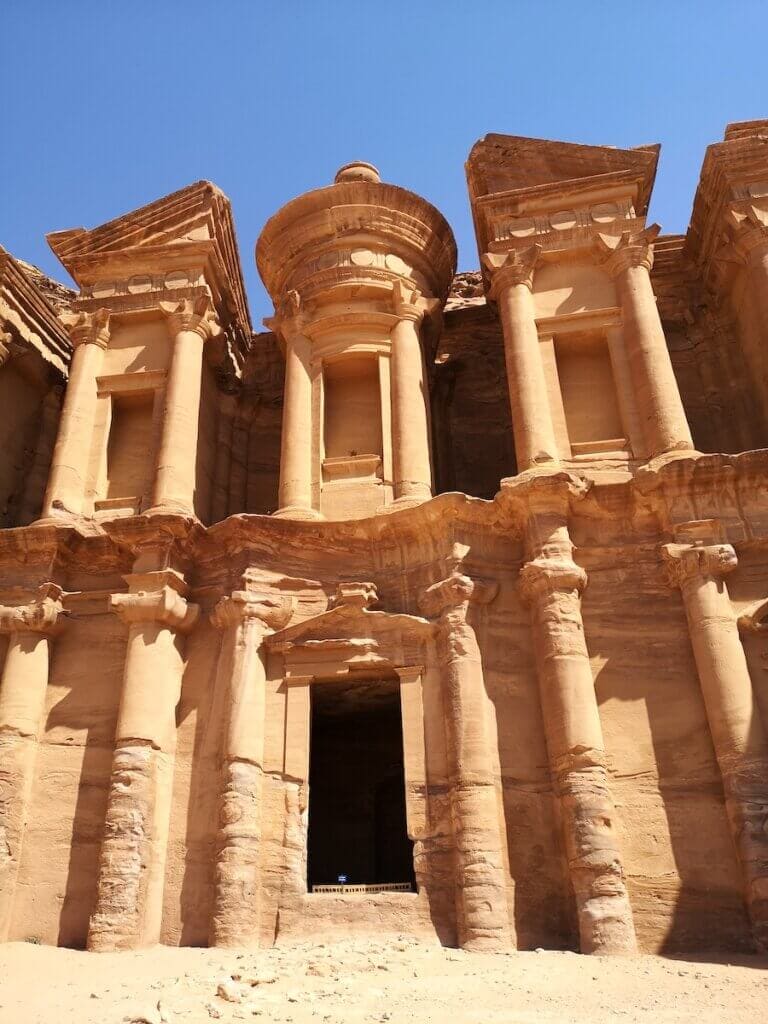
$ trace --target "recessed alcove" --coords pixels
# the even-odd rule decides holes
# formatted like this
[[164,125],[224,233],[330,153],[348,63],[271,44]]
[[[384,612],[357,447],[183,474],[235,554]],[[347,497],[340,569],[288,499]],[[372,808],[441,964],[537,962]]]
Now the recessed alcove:
[[398,680],[379,679],[337,683],[319,683],[311,686],[311,711],[308,858],[308,886],[336,884],[341,875],[351,884],[414,883],[412,844],[407,836],[400,685]]
[[371,515],[383,502],[382,479],[383,446],[381,390],[378,357],[370,355],[348,355],[323,363],[323,446],[321,507],[327,518],[343,518],[356,515]]
[[555,336],[554,341],[556,363],[566,427],[572,455],[625,450],[628,444],[622,420],[609,350],[605,337],[599,332],[578,332]]
[[153,417],[154,395],[151,391],[111,396],[111,415],[107,451],[106,484],[106,499],[110,501],[127,498],[141,499],[147,488],[151,466],[150,461],[153,448]]

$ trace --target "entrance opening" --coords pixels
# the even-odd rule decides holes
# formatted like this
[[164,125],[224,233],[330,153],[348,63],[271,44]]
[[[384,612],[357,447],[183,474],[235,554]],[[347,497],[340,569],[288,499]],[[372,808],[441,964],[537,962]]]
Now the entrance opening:
[[315,684],[312,688],[308,854],[308,886],[337,884],[341,878],[351,884],[414,883],[412,844],[406,832],[405,788],[399,682],[386,680]]

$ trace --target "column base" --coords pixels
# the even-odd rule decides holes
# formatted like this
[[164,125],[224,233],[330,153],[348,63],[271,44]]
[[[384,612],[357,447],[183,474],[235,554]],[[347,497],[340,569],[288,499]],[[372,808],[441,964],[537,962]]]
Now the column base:
[[388,504],[377,507],[375,511],[375,515],[391,514],[404,509],[414,508],[432,499],[432,495],[426,496],[404,496],[396,499]]
[[151,516],[166,515],[182,516],[189,519],[196,519],[198,518],[193,508],[182,502],[169,501],[161,503],[155,504],[148,508],[141,511],[140,515],[147,515]]
[[325,518],[319,511],[305,506],[289,505],[281,508],[272,513],[272,518],[287,519],[291,519],[299,521],[317,521]]

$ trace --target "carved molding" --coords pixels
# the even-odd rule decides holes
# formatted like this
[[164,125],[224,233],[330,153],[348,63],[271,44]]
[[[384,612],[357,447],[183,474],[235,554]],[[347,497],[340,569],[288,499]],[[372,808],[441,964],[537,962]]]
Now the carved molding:
[[720,577],[734,570],[737,565],[737,558],[734,548],[729,544],[689,545],[691,544],[664,544],[661,549],[666,563],[667,580],[670,586],[681,586],[694,578]]
[[73,348],[86,344],[92,344],[102,349],[106,349],[110,336],[110,311],[102,307],[91,312],[62,313],[60,319],[67,329]]
[[55,583],[45,583],[39,587],[36,597],[28,604],[17,606],[0,606],[0,633],[27,632],[36,632],[52,635],[62,628],[67,614],[62,605],[63,590]]
[[330,602],[330,607],[351,606],[359,608],[369,608],[377,604],[379,600],[378,592],[375,584],[368,582],[340,582],[337,587],[336,593]]
[[660,225],[654,224],[642,230],[634,232],[630,231],[624,232],[618,237],[598,233],[595,242],[597,258],[611,277],[616,277],[630,267],[643,266],[649,273],[653,265],[653,245],[660,232]]
[[222,330],[211,299],[209,295],[203,294],[193,299],[186,298],[176,302],[159,302],[159,308],[168,320],[169,328],[174,337],[181,332],[193,332],[197,334],[205,341],[221,334]]
[[522,249],[516,249],[503,253],[487,253],[482,256],[482,263],[491,275],[491,297],[495,299],[505,288],[522,284],[532,289],[534,272],[539,260],[542,250],[541,245],[536,244]]

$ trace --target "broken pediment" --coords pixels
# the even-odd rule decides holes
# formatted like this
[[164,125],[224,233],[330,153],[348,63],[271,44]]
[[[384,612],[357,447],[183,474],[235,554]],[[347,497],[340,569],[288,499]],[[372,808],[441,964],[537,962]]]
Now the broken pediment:
[[[82,298],[88,299],[95,282],[125,280],[127,292],[135,294],[160,288],[179,289],[199,284],[199,273],[203,274],[224,321],[233,323],[244,347],[248,348],[252,331],[230,203],[224,193],[209,181],[200,181],[92,229],[77,228],[51,233],[46,237],[52,250],[83,291]],[[101,298],[110,294],[102,288]]]
[[[313,675],[327,677],[360,673],[365,674],[387,672],[397,667],[414,664],[422,657],[422,645],[434,632],[434,625],[426,619],[411,615],[371,610],[358,600],[344,600],[344,593],[340,587],[342,599],[327,611],[274,633],[265,640],[268,648],[283,655],[286,662],[286,678]],[[361,583],[360,588],[371,586]]]
[[474,144],[466,164],[467,177],[472,200],[489,195],[606,175],[625,174],[640,181],[637,212],[641,214],[646,212],[655,175],[660,145],[642,146],[630,149],[620,149],[609,146],[595,146],[491,133]]

